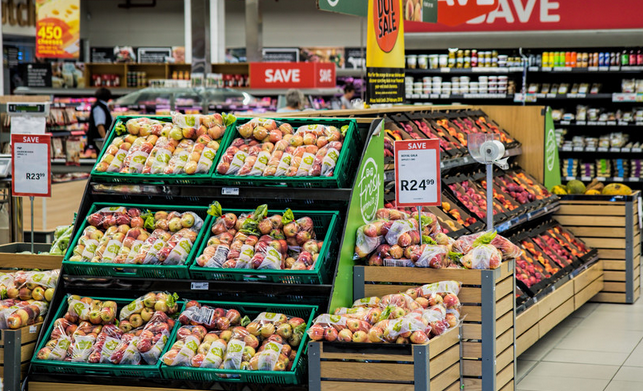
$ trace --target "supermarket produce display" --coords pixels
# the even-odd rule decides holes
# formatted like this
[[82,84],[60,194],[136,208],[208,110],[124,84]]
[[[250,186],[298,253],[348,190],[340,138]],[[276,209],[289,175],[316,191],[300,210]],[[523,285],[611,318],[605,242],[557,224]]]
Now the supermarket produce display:
[[[100,156],[78,212],[59,282],[29,369],[28,382],[122,386],[205,388],[215,383],[305,385],[316,360],[310,352],[362,345],[423,347],[432,358],[450,351],[443,373],[444,389],[460,382],[459,365],[451,361],[461,334],[464,346],[487,346],[491,324],[503,338],[496,349],[469,356],[463,372],[465,388],[491,384],[483,372],[492,355],[502,376],[494,384],[504,385],[513,380],[514,287],[517,283],[519,311],[526,311],[556,286],[590,265],[596,258],[590,247],[548,216],[558,207],[558,198],[513,161],[521,151],[520,142],[483,112],[473,108],[392,111],[383,119],[307,118],[226,118],[222,115],[119,118],[110,133],[111,153]],[[390,153],[394,139],[441,139],[443,182],[443,204],[420,211],[395,209],[390,172],[376,178],[395,163]],[[466,150],[466,135],[473,132],[498,133],[508,152],[509,168],[494,170],[496,230],[488,232],[483,221],[485,180]],[[149,159],[171,144],[175,150],[160,161],[170,164],[175,153],[187,156],[176,161],[199,163],[194,150],[211,127],[201,125],[214,118],[220,142],[208,171],[199,175],[165,170],[143,173]],[[398,285],[354,282],[353,267],[379,270]],[[110,173],[97,170],[106,155],[124,155],[123,166]],[[483,299],[492,288],[498,292],[491,305],[498,317],[490,320]],[[412,275],[427,277],[425,281],[413,280]],[[164,136],[170,144],[159,144]],[[357,297],[359,289],[369,293]]]

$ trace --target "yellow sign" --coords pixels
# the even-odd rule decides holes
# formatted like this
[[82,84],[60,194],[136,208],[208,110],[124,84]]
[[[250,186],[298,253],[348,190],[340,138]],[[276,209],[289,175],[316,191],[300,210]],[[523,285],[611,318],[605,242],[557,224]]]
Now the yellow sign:
[[36,57],[41,58],[62,58],[75,59],[79,57],[80,47],[80,7],[79,0],[37,0],[36,45]]
[[366,57],[367,75],[367,104],[381,104],[404,103],[404,69],[405,65],[404,48],[404,17],[402,11],[402,0],[369,0],[368,6],[367,51]]

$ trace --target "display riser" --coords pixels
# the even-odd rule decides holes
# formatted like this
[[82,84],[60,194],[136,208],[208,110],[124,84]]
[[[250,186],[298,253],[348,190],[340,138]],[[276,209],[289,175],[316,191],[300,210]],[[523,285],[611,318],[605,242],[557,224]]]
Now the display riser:
[[367,389],[375,391],[395,389],[409,391],[446,390],[460,390],[460,329],[454,328],[439,337],[432,339],[427,345],[415,345],[373,344],[362,349],[355,344],[349,343],[334,344],[313,342],[309,343],[309,390],[314,391],[332,390],[337,391],[351,391],[355,389]]
[[613,197],[624,201],[610,200],[591,199],[586,201],[578,198],[566,200],[564,196],[559,210],[554,217],[575,235],[591,247],[598,249],[599,259],[603,260],[604,274],[604,289],[592,299],[597,302],[633,304],[640,298],[641,232],[639,224],[639,214],[640,192],[630,196]]
[[435,269],[356,266],[354,270],[354,299],[371,296],[380,296],[404,291],[413,286],[448,280],[460,281],[463,285],[459,295],[462,306],[463,326],[462,345],[463,385],[465,390],[501,390],[510,385],[514,377],[514,301],[513,294],[515,281],[513,272],[514,266],[513,262],[505,262],[496,270]]
[[15,391],[20,390],[20,383],[26,374],[29,363],[33,355],[37,339],[43,323],[39,323],[14,330],[5,329],[0,331],[0,376],[3,380],[4,387],[4,391]]
[[519,356],[548,333],[552,329],[593,297],[603,289],[603,267],[602,262],[598,261],[572,279],[568,281],[522,312],[516,318],[516,354]]

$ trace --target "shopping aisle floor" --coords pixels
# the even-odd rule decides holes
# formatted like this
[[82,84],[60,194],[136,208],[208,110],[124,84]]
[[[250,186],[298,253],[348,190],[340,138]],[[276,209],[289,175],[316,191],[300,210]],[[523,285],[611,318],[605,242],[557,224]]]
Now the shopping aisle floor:
[[643,391],[643,297],[634,305],[601,304],[587,303],[546,335],[518,358],[518,391]]

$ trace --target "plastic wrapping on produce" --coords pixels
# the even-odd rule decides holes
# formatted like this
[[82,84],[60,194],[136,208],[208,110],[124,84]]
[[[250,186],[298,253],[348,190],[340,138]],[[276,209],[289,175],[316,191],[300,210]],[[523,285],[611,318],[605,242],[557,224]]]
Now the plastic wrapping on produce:
[[202,368],[209,368],[218,369],[223,362],[225,354],[227,350],[227,345],[225,341],[221,340],[216,340],[211,344],[210,348],[200,366]]
[[415,267],[428,267],[438,269],[445,268],[449,265],[450,261],[448,257],[449,252],[447,246],[431,245],[426,245],[423,250],[421,254],[419,259],[415,263]]
[[488,244],[483,244],[475,247],[461,258],[461,262],[466,268],[473,269],[494,269],[500,266],[502,262],[502,254],[495,246]]

